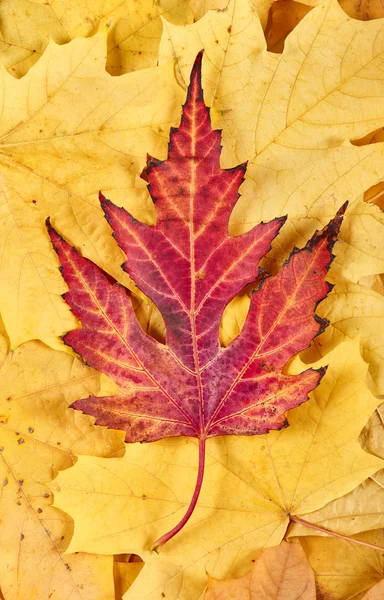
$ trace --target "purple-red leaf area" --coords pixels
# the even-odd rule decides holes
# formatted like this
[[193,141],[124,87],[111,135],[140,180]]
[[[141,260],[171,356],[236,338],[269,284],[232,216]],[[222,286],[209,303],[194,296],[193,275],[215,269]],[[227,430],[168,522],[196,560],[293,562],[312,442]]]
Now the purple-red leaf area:
[[167,161],[161,161],[148,157],[146,173],[149,191],[156,207],[157,225],[149,226],[136,220],[124,209],[118,207],[101,195],[101,206],[119,244],[127,257],[123,267],[137,285],[159,308],[166,324],[166,344],[161,344],[144,332],[137,321],[127,290],[110,279],[101,269],[78,253],[49,224],[48,229],[60,261],[62,273],[69,289],[64,298],[83,326],[64,335],[64,340],[93,367],[110,376],[121,388],[117,396],[83,398],[72,405],[96,418],[96,424],[126,430],[126,442],[152,441],[171,436],[193,436],[201,439],[222,434],[255,435],[287,426],[285,412],[308,400],[308,393],[317,386],[325,370],[308,369],[299,375],[287,375],[282,371],[289,359],[308,346],[328,323],[315,315],[316,306],[332,288],[324,279],[333,257],[332,252],[346,206],[342,207],[332,221],[300,250],[295,249],[277,275],[264,278],[253,295],[245,325],[236,339],[226,349],[219,345],[219,327],[224,308],[245,286],[260,276],[259,261],[268,252],[286,217],[259,224],[240,236],[229,236],[228,225],[231,212],[239,197],[238,189],[244,178],[245,165],[225,170],[220,168],[221,133],[211,128],[209,110],[204,103],[201,82],[201,53],[195,62],[179,128],[171,130]]

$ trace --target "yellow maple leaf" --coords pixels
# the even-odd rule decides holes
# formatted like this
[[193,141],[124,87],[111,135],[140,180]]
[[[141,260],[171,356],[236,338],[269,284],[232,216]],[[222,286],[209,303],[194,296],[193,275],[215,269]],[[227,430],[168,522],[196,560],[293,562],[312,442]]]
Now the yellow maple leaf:
[[181,100],[172,76],[173,64],[113,78],[105,70],[106,35],[101,33],[90,39],[77,39],[62,47],[51,42],[38,63],[19,81],[4,71],[1,76],[2,96],[0,135],[0,156],[1,178],[0,201],[2,213],[0,228],[1,263],[0,268],[0,310],[13,348],[30,339],[39,339],[53,347],[65,349],[56,337],[77,326],[77,322],[59,295],[66,290],[57,267],[57,259],[48,241],[44,221],[48,215],[61,231],[88,256],[117,279],[129,284],[120,267],[124,256],[112,239],[98,202],[98,191],[102,188],[139,218],[154,216],[145,183],[138,178],[147,150],[157,155],[166,143],[163,125],[169,122],[175,101],[179,111]]
[[231,436],[211,439],[208,444],[206,473],[200,500],[188,526],[162,549],[160,556],[149,550],[154,539],[176,523],[189,501],[196,471],[196,446],[193,440],[177,438],[150,444],[130,444],[123,459],[107,459],[82,456],[71,469],[59,473],[58,478],[50,484],[55,497],[55,504],[74,518],[76,524],[75,533],[68,551],[107,552],[133,552],[140,555],[146,564],[127,594],[127,598],[155,598],[160,588],[171,599],[198,598],[205,586],[205,570],[217,578],[236,575],[249,568],[250,555],[258,548],[279,543],[283,537],[291,514],[297,516],[310,513],[348,492],[381,467],[382,460],[363,451],[358,441],[358,434],[378,403],[365,386],[366,365],[361,359],[356,342],[347,342],[327,357],[330,366],[320,387],[312,393],[310,401],[289,413],[290,427],[284,430],[250,438]]
[[[124,452],[124,435],[120,432],[94,427],[92,418],[67,410],[68,404],[80,394],[97,393],[99,389],[99,374],[68,354],[52,350],[39,342],[31,341],[5,356],[0,372],[0,508],[2,516],[0,524],[0,546],[3,552],[0,567],[1,587],[6,599],[25,600],[67,599],[86,600],[114,600],[113,557],[83,554],[63,557],[73,532],[73,522],[69,517],[52,505],[52,495],[44,482],[51,479],[58,469],[68,468],[76,460],[75,453],[121,456]],[[7,340],[1,339],[2,348]]]
[[0,62],[5,65],[11,74],[17,77],[24,75],[39,59],[51,39],[60,44],[66,43],[77,37],[88,37],[101,30],[106,26],[111,29],[108,42],[107,69],[112,75],[120,75],[131,71],[155,66],[162,29],[160,16],[164,16],[172,22],[180,25],[196,21],[210,8],[223,8],[227,0],[214,0],[202,2],[198,0],[163,0],[156,2],[150,0],[142,0],[137,4],[129,0],[91,0],[52,0],[44,2],[25,0],[5,0],[0,7],[1,30],[0,39]]

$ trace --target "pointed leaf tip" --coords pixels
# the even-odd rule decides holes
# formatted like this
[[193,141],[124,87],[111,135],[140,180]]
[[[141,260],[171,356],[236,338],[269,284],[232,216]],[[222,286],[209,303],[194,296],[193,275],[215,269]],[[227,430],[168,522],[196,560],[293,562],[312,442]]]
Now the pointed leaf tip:
[[204,100],[204,95],[202,85],[202,61],[204,50],[201,50],[197,55],[194,62],[191,72],[186,101],[183,108],[189,106],[189,104]]
[[195,59],[191,72],[191,80],[194,75],[197,78],[201,85],[202,65],[202,61],[204,53],[204,49],[203,49],[198,52],[198,53]]
[[348,207],[349,203],[349,201],[348,200],[343,203],[343,204],[339,209],[336,214],[336,216],[343,215],[344,215]]
[[[345,212],[348,206],[348,200],[338,210],[334,218],[329,221],[321,230],[316,230],[311,239],[306,243],[305,249],[311,251],[323,240],[328,240],[327,248],[329,252],[329,256],[328,269],[336,256],[331,252],[335,244],[338,240],[338,236],[343,220]],[[332,284],[328,283],[329,288],[328,292],[330,292],[333,288]],[[300,250],[295,247],[292,253],[300,252]]]
[[108,200],[107,199],[103,194],[100,190],[98,195],[99,201],[101,205],[104,201]]

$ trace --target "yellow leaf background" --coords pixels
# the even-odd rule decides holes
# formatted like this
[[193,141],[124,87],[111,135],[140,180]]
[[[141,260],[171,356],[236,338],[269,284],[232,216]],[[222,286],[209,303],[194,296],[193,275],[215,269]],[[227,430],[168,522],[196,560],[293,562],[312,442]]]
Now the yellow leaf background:
[[44,2],[33,0],[5,0],[0,6],[0,17],[2,25],[0,50],[2,58],[2,62],[13,76],[19,77],[24,75],[36,62],[44,52],[50,39],[61,45],[77,37],[90,37],[106,26],[112,30],[109,36],[106,67],[112,75],[118,75],[156,65],[158,48],[162,31],[161,16],[177,24],[181,25],[194,22],[211,8],[221,8],[225,6],[225,2],[218,0],[203,2],[196,0],[161,0],[155,3],[147,0],[141,0],[140,4],[129,0],[51,0]]
[[[315,573],[317,591],[339,600],[348,598],[376,600],[382,592],[383,569],[378,551],[320,535],[289,521],[289,513],[331,530],[384,545],[381,535],[383,524],[383,419],[378,396],[384,393],[383,288],[384,256],[381,193],[384,188],[384,13],[380,4],[310,0],[306,6],[290,0],[169,1],[151,2],[81,0],[7,0],[0,5],[0,111],[0,317],[0,381],[0,588],[5,600],[97,600],[189,599],[202,598],[208,578],[242,577],[263,548],[297,535]],[[223,168],[248,160],[247,177],[230,223],[230,233],[241,234],[259,221],[288,213],[288,222],[262,265],[274,273],[295,244],[301,247],[314,230],[325,224],[346,199],[349,205],[329,279],[336,287],[317,310],[331,325],[289,368],[292,372],[307,363],[329,364],[327,375],[308,403],[289,413],[289,429],[253,438],[217,438],[209,441],[206,473],[201,498],[189,525],[157,555],[149,550],[152,542],[180,519],[191,496],[197,465],[195,441],[181,438],[125,447],[123,433],[94,426],[91,418],[67,408],[76,398],[115,389],[111,382],[82,363],[58,337],[78,324],[60,296],[66,290],[43,225],[47,216],[74,246],[134,292],[136,313],[145,330],[161,339],[164,335],[161,315],[119,268],[123,259],[98,206],[99,189],[142,221],[154,224],[156,215],[141,174],[147,153],[165,158],[170,126],[177,125],[192,62],[199,49],[205,49],[203,83],[214,126],[223,129]],[[246,290],[227,307],[221,326],[221,342],[226,345],[239,333],[247,313],[250,290]],[[120,558],[135,553],[145,564]]]

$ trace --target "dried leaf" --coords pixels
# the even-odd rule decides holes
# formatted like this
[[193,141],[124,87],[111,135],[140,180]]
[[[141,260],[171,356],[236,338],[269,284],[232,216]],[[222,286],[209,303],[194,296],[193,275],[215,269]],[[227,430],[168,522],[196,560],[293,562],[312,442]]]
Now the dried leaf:
[[313,572],[300,545],[295,543],[282,542],[278,547],[264,550],[256,560],[251,570],[242,578],[218,581],[209,577],[207,590],[205,594],[205,600],[246,600],[277,600],[281,598],[285,600],[316,600],[315,580]]
[[362,445],[365,450],[382,458],[384,458],[384,406],[382,403],[376,410],[362,431],[360,438]]
[[[383,579],[384,571],[383,554],[371,548],[334,538],[307,537],[299,539],[306,554],[310,564],[315,573],[318,600],[331,598],[333,600],[371,600],[364,595]],[[382,547],[384,543],[383,529],[373,532],[363,533],[353,537],[360,540],[378,545]]]
[[382,0],[339,0],[340,5],[347,14],[351,17],[355,19],[366,20],[384,18],[384,5]]

